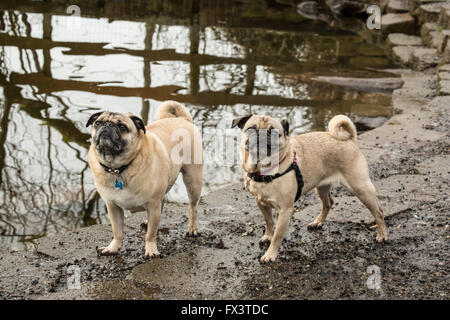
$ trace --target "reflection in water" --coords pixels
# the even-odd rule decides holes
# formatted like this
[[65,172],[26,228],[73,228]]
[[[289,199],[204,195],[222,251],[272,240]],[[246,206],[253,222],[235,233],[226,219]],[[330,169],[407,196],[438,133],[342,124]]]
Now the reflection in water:
[[[368,67],[391,67],[380,48],[373,47],[354,35],[329,30],[326,26],[303,21],[298,15],[287,12],[238,5],[230,1],[222,1],[223,9],[204,1],[197,7],[194,1],[184,1],[187,8],[171,5],[171,1],[149,9],[147,16],[142,16],[141,1],[133,1],[137,7],[124,9],[112,3],[100,8],[90,5],[81,9],[83,17],[68,17],[60,7],[49,8],[38,2],[18,10],[0,4],[0,198],[0,245],[18,247],[44,235],[107,221],[104,205],[95,190],[87,162],[89,131],[84,125],[92,112],[105,109],[121,112],[133,112],[149,122],[156,118],[156,109],[163,100],[172,99],[186,104],[203,133],[206,161],[204,191],[239,180],[237,131],[228,129],[233,117],[249,113],[265,113],[290,120],[292,134],[324,129],[327,121],[337,113],[370,116],[390,116],[390,97],[385,94],[360,92],[312,82],[310,78],[317,75],[337,75],[379,77],[383,73],[368,71]],[[185,198],[184,186],[177,182],[168,198],[178,202]]]

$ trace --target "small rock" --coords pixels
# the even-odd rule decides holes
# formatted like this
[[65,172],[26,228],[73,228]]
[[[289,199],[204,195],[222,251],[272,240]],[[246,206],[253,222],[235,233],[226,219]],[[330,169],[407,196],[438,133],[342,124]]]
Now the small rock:
[[392,48],[392,57],[394,61],[395,62],[400,64],[404,66],[409,66],[411,62],[412,48],[413,47],[405,46],[397,46]]
[[447,43],[445,47],[445,48],[442,53],[443,57],[442,56],[443,60],[442,58],[443,63],[450,63],[450,43],[448,40]]
[[418,13],[419,7],[422,5],[432,3],[440,1],[438,0],[409,0],[409,12],[414,15],[417,15]]
[[387,13],[404,13],[409,11],[409,9],[408,0],[390,0],[388,3],[386,10]]
[[438,49],[441,45],[440,44],[441,33],[438,31],[432,31],[427,35],[429,36],[425,37],[423,42],[425,46],[426,46]]
[[411,56],[411,62],[413,69],[421,71],[438,65],[440,61],[440,58],[435,49],[423,47],[414,47]]
[[392,33],[396,33],[415,34],[415,21],[413,17],[408,13],[394,14],[396,13],[389,13],[381,16],[381,32],[385,35]]
[[389,118],[383,117],[357,117],[354,121],[354,123],[356,127],[358,132],[361,132],[371,130],[380,126],[385,123],[388,119]]
[[442,30],[439,34],[439,39],[437,48],[439,53],[443,53],[445,50],[447,46],[448,40],[450,36],[450,30],[446,29],[447,30]]
[[403,84],[403,80],[400,78],[377,78],[373,79],[361,78],[339,77],[318,76],[311,79],[315,81],[323,82],[350,88],[371,92],[381,92],[392,91],[396,89],[401,88]]
[[444,71],[440,71],[438,74],[438,78],[439,82],[441,80],[450,80],[450,72]]
[[438,2],[436,3],[431,3],[420,5],[417,11],[418,21],[421,25],[422,24],[426,22],[437,22],[439,17],[439,14],[441,10],[443,3]]
[[386,42],[387,48],[391,48],[395,46],[421,46],[422,44],[422,40],[419,36],[409,35],[401,33],[392,33],[388,35]]
[[449,6],[442,6],[438,21],[439,25],[446,29],[449,29],[450,27],[450,8],[447,7]]
[[442,95],[450,95],[450,80],[443,80],[439,81],[439,94]]
[[429,46],[430,46],[433,40],[431,36],[431,33],[434,32],[439,32],[439,27],[437,23],[431,22],[426,22],[428,23],[424,23],[421,28],[421,37],[424,45]]
[[243,233],[242,235],[244,236],[248,236],[248,235],[253,233],[254,231],[253,227],[252,229],[251,227],[250,229]]

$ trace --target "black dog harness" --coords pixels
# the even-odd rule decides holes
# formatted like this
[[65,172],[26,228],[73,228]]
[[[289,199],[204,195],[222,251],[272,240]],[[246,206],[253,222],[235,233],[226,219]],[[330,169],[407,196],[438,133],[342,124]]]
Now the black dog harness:
[[274,175],[262,175],[261,172],[249,173],[248,172],[248,177],[254,181],[256,182],[269,183],[293,170],[295,171],[297,183],[298,187],[295,199],[295,202],[299,199],[301,195],[302,189],[304,185],[303,177],[297,163],[297,159],[294,151],[294,156],[292,164],[283,172],[282,173],[278,173]]

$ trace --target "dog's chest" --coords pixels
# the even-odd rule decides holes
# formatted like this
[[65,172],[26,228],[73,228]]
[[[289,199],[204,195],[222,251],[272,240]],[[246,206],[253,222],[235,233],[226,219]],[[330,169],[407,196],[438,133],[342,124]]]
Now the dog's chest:
[[124,189],[122,190],[116,191],[116,196],[114,202],[120,207],[127,210],[136,211],[142,210],[146,209],[146,203],[148,199],[145,199],[139,195],[136,194],[127,190],[128,189]]
[[254,183],[251,179],[247,177],[245,181],[245,189],[251,193],[252,195],[257,196],[258,194],[258,190],[262,189],[259,186],[258,188],[258,184]]
[[117,186],[115,182],[110,182],[107,186],[103,186],[101,193],[102,196],[106,201],[115,203],[118,206],[125,210],[137,211],[146,209],[146,205],[148,198],[144,197],[133,190],[127,188],[126,184],[121,188]]
[[245,183],[245,188],[261,202],[265,203],[272,206],[276,201],[273,197],[272,187],[270,184],[253,182],[254,181],[247,177]]

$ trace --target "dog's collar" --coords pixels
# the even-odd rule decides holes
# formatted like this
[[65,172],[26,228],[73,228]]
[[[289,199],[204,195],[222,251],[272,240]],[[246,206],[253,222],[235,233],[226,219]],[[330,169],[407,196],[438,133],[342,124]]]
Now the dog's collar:
[[304,185],[303,177],[297,163],[297,160],[295,150],[292,164],[283,172],[272,175],[264,175],[260,172],[248,173],[248,177],[254,181],[256,182],[269,183],[278,178],[286,174],[292,170],[294,170],[296,174],[296,178],[298,187],[296,196],[295,201],[297,201],[301,195],[302,189]]
[[107,173],[114,174],[120,174],[129,167],[134,160],[134,159],[129,162],[129,163],[124,165],[120,167],[115,169],[107,166],[103,164],[100,161],[99,163]]

